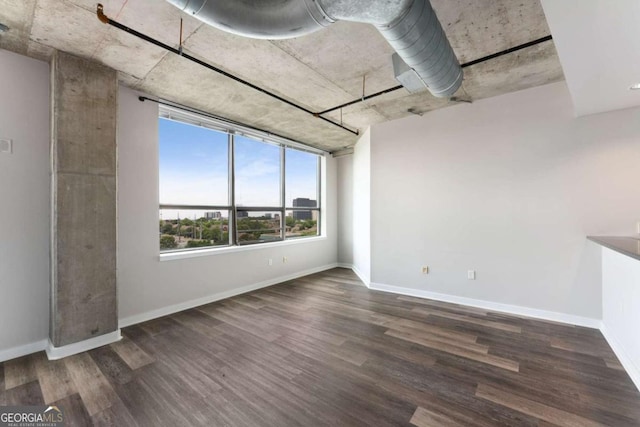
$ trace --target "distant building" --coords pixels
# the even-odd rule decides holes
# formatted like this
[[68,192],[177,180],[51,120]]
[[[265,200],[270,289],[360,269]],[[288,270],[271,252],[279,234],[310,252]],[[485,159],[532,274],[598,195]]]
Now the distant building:
[[249,212],[247,211],[237,211],[237,218],[248,218],[249,216]]
[[276,213],[275,215],[274,213],[274,219],[276,220],[280,220],[280,214]]
[[272,214],[270,213],[265,213],[264,216],[264,218],[269,219],[273,218],[272,217]]
[[[313,207],[313,208],[317,207],[317,201],[306,198],[297,198],[293,200],[293,207]],[[293,216],[294,220],[312,220],[313,216],[313,211],[309,210],[309,211],[302,210],[300,211],[293,211]]]
[[222,217],[222,216],[221,212],[217,211],[213,212],[205,212],[205,218],[209,220],[212,219],[221,219]]

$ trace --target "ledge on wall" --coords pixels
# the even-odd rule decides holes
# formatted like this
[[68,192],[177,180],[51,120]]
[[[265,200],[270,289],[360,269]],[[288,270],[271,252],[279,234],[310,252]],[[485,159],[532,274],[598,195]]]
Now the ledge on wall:
[[42,351],[45,351],[49,360],[57,360],[69,356],[90,350],[119,341],[122,337],[119,329],[113,332],[96,337],[76,343],[60,347],[56,347],[47,339],[38,341],[24,345],[0,351],[0,363]]
[[369,286],[369,289],[428,299],[484,309],[513,315],[551,321],[590,328],[599,329],[601,324],[601,320],[597,319],[578,316],[514,305],[505,304],[482,300],[478,300],[469,298],[409,288],[400,287],[372,282]]
[[514,305],[505,304],[444,294],[417,289],[370,282],[364,278],[354,266],[349,264],[338,264],[339,267],[352,269],[369,289],[403,295],[450,303],[494,311],[522,317],[526,317],[601,330],[603,336],[623,366],[633,382],[640,392],[640,368],[606,328],[601,319],[590,318]]
[[56,360],[60,359],[94,349],[106,345],[119,341],[122,339],[120,328],[116,331],[79,342],[60,347],[56,347],[49,341],[46,350],[47,356],[49,360]]
[[338,267],[337,263],[330,264],[302,271],[292,274],[286,276],[282,276],[268,280],[245,286],[227,291],[221,292],[200,298],[149,311],[120,319],[119,324],[120,328],[122,328],[172,314],[228,298],[291,280],[308,275]]
[[[121,328],[168,315],[188,309],[224,299],[312,274],[338,267],[337,263],[330,264],[261,282],[178,304],[120,319],[119,326]],[[56,360],[116,342],[122,339],[121,330],[117,331],[77,343],[61,347],[56,347],[47,339],[0,351],[0,363],[41,351],[46,351],[49,360]]]
[[484,300],[480,300],[452,295],[433,292],[419,289],[402,287],[372,282],[360,272],[353,265],[345,264],[339,264],[340,267],[352,269],[355,273],[369,289],[374,290],[427,299],[473,307],[519,316],[551,321],[596,329],[601,329],[601,319],[590,318],[562,313],[531,308],[522,306],[499,303]]
[[46,350],[50,342],[46,339],[38,341],[0,351],[0,363],[17,358],[31,354]]

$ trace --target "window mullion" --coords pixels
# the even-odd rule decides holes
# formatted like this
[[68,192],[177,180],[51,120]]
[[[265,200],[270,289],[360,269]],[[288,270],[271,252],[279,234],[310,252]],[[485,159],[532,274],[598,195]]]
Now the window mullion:
[[228,141],[229,147],[228,151],[229,153],[229,190],[231,210],[229,212],[229,241],[230,245],[236,245],[237,243],[236,211],[235,188],[235,138],[233,134],[229,133]]
[[321,158],[319,155],[317,159],[316,182],[317,205],[318,209],[317,222],[317,235],[321,235],[322,231],[322,223],[321,218],[322,220],[322,214],[321,207],[323,207],[322,203],[321,182]]
[[285,186],[286,178],[286,159],[285,146],[281,144],[280,148],[281,166],[281,181],[280,185],[281,195],[281,214],[280,219],[281,239],[284,240],[286,239],[286,232],[285,228],[286,226],[286,222],[285,218],[286,212],[285,207],[286,209],[286,190]]

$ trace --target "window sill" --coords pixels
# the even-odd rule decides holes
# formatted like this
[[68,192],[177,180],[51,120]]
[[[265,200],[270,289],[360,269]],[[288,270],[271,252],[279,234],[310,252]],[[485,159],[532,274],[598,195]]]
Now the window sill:
[[242,246],[231,246],[215,248],[197,249],[186,251],[163,253],[159,255],[159,261],[161,262],[192,258],[221,255],[238,252],[253,251],[263,249],[275,248],[283,246],[295,245],[307,243],[312,243],[322,241],[327,239],[326,235],[301,239],[294,239],[276,242],[257,244]]

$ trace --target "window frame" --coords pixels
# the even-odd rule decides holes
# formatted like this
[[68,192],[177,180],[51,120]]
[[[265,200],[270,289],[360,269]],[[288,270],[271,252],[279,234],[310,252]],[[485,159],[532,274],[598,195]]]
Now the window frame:
[[[228,199],[229,205],[205,205],[165,204],[159,203],[159,211],[164,209],[179,210],[228,211],[228,227],[229,241],[227,245],[162,250],[158,247],[161,257],[182,258],[188,254],[196,252],[202,255],[206,252],[229,252],[236,251],[241,248],[259,247],[266,244],[288,244],[306,241],[324,236],[324,225],[322,221],[323,204],[322,195],[322,161],[327,152],[304,145],[292,140],[238,124],[162,105],[159,109],[159,119],[166,119],[189,125],[198,126],[227,134],[228,152]],[[280,206],[236,206],[235,136],[241,136],[259,142],[278,146],[280,153]],[[316,207],[295,207],[286,205],[286,149],[292,149],[317,155],[316,176]],[[280,214],[280,238],[258,242],[240,243],[237,223],[239,211],[244,212],[270,212]],[[287,211],[317,211],[317,234],[313,236],[286,237],[286,215]]]

